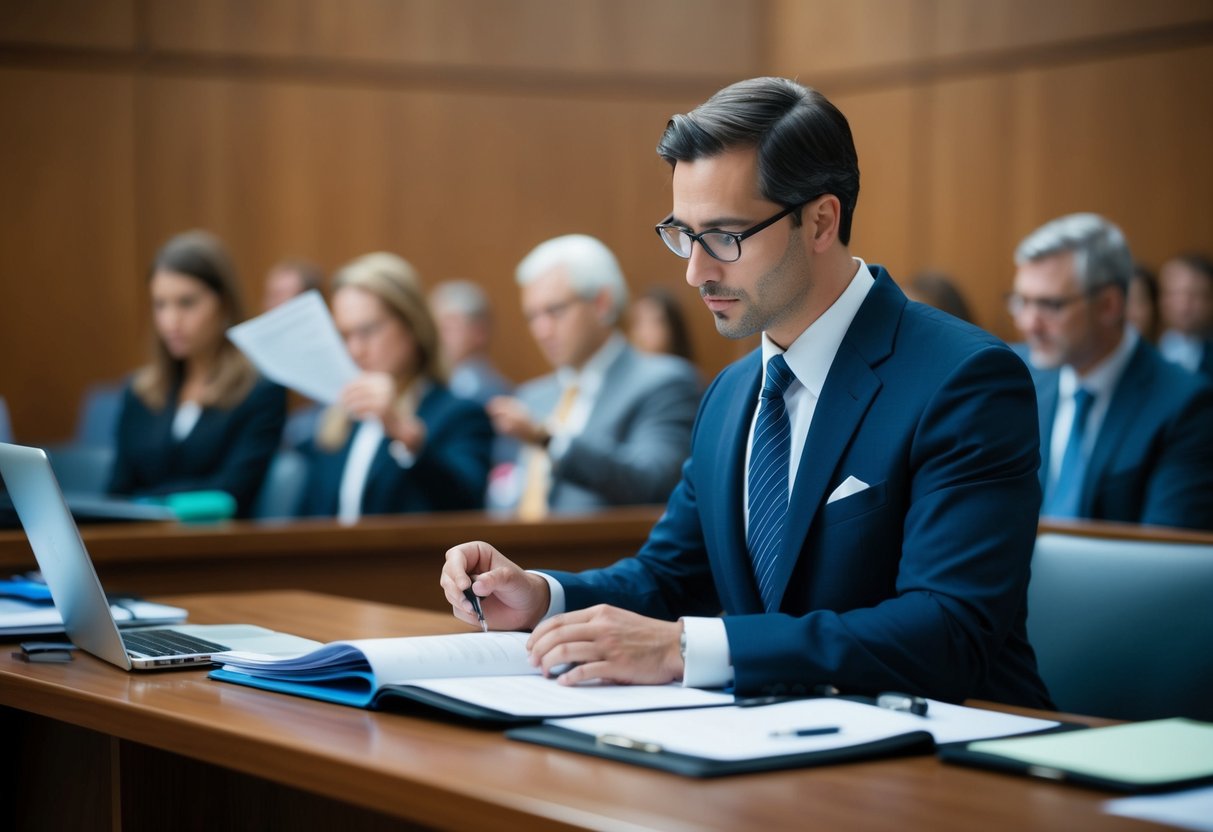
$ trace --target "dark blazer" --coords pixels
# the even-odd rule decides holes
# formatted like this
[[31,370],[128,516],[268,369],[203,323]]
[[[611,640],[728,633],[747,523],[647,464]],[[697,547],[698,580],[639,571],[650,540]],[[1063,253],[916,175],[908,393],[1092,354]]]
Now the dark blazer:
[[[493,435],[488,417],[477,404],[454,396],[444,386],[434,385],[421,400],[416,415],[426,424],[427,436],[425,446],[410,468],[401,467],[389,451],[390,440],[385,438],[378,448],[369,473],[362,501],[363,515],[481,509],[484,505]],[[300,516],[335,516],[338,510],[340,485],[354,434],[352,429],[350,435],[340,452],[323,452],[310,441],[303,449],[309,460],[308,480],[299,512]]]
[[[1040,502],[1038,435],[1032,386],[1025,366],[1002,342],[968,324],[906,298],[882,268],[869,266],[876,280],[842,342],[822,389],[793,489],[777,583],[782,594],[776,610],[764,610],[745,543],[743,504],[745,448],[763,371],[760,350],[725,369],[707,390],[694,429],[692,453],[663,516],[638,555],[601,570],[579,574],[553,573],[565,588],[569,609],[605,602],[669,620],[681,615],[713,615],[723,610],[736,690],[742,694],[806,692],[823,683],[854,691],[898,690],[953,701],[974,697],[1034,707],[1051,705],[1026,637],[1026,593]],[[828,496],[851,475],[871,486],[827,505]]]
[[[1135,348],[1114,391],[1089,460],[1080,501],[1080,516],[1093,519],[1213,530],[1213,389],[1205,379],[1163,359],[1155,348],[1142,339]],[[1042,451],[1041,482],[1047,482],[1051,436],[1058,400],[1058,370],[1031,370],[1037,391]]]
[[235,497],[238,517],[248,517],[271,460],[278,447],[285,418],[286,394],[283,388],[260,378],[244,400],[231,409],[204,408],[193,430],[179,443],[172,438],[171,427],[176,411],[177,389],[169,391],[167,407],[152,411],[135,394],[129,383],[125,388],[116,431],[116,457],[109,488],[110,493],[136,496],[161,495],[175,492],[201,490],[222,490]]
[[[664,502],[678,481],[680,469],[690,449],[690,435],[702,389],[697,369],[687,361],[673,356],[643,354],[627,344],[607,369],[593,409],[582,431],[572,438],[565,452],[553,463],[549,505],[554,512],[583,512],[613,506]],[[516,395],[535,419],[545,420],[556,407],[563,389],[555,373],[521,384]]]

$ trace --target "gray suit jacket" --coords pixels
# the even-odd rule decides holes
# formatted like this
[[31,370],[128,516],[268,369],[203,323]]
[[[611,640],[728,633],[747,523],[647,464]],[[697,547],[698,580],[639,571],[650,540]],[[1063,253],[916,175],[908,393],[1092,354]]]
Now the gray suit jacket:
[[[664,503],[680,477],[681,466],[689,453],[691,431],[701,393],[701,383],[696,367],[679,358],[641,354],[628,345],[608,368],[592,412],[583,431],[572,439],[565,452],[553,464],[549,507],[558,512],[586,511],[613,505]],[[536,420],[546,420],[558,402],[562,387],[553,373],[522,384],[515,393]],[[525,454],[519,456],[519,464],[525,464]]]

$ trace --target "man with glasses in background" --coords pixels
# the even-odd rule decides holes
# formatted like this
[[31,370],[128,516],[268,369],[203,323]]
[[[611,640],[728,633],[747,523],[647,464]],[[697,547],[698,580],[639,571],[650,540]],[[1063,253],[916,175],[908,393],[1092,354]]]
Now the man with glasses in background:
[[930,307],[909,302],[886,271],[852,256],[848,246],[859,187],[858,159],[846,119],[822,94],[782,78],[758,78],[728,86],[689,114],[673,116],[657,149],[673,168],[673,211],[656,229],[665,245],[686,261],[686,281],[700,293],[721,334],[736,339],[762,333],[762,347],[723,371],[704,394],[683,476],[641,552],[609,567],[579,574],[525,572],[486,542],[467,543],[449,550],[441,581],[457,618],[476,621],[462,590],[472,587],[492,628],[532,628],[531,660],[569,685],[592,679],[729,688],[744,696],[897,690],[956,702],[974,697],[1034,707],[1051,705],[1026,637],[1026,590],[1040,502],[1038,436],[1031,381],[1022,361],[998,339]]
[[517,267],[516,278],[521,290],[523,312],[534,339],[555,372],[521,385],[514,396],[491,398],[486,408],[498,434],[518,440],[522,448],[514,465],[491,476],[489,505],[496,508],[513,507],[521,519],[538,520],[550,512],[578,512],[614,505],[663,503],[678,480],[680,468],[690,448],[690,433],[700,395],[700,384],[695,367],[678,357],[645,355],[633,349],[619,330],[619,319],[627,303],[627,288],[618,261],[604,243],[590,236],[577,234],[554,238],[537,246]]
[[1016,249],[1014,290],[1008,297],[1008,308],[1025,338],[1036,385],[1042,443],[1041,481],[1044,491],[1043,514],[1050,517],[1095,519],[1213,530],[1213,388],[1199,378],[1168,362],[1126,322],[1126,300],[1133,264],[1124,236],[1117,227],[1099,215],[1084,213],[1058,217],[1029,234]]

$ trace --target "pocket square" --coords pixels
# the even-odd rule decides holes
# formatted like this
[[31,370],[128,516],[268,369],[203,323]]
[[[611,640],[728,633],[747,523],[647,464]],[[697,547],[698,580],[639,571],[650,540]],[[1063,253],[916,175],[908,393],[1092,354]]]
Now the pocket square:
[[864,482],[853,476],[848,476],[830,495],[827,500],[827,505],[834,502],[863,491],[869,488],[869,484]]

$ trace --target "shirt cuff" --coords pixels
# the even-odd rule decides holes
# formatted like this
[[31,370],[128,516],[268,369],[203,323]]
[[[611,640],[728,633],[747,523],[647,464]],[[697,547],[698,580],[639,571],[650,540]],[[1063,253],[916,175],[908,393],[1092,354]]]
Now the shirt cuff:
[[541,620],[546,620],[553,616],[564,612],[566,608],[566,603],[565,594],[562,585],[553,577],[543,572],[534,570],[526,570],[544,578],[549,585],[550,593],[550,603],[547,611]]
[[724,621],[720,618],[696,617],[683,617],[682,621],[686,638],[683,681],[684,687],[707,688],[721,688],[729,686],[734,679]]
[[388,448],[389,455],[392,457],[399,467],[407,469],[411,468],[415,463],[416,457],[401,440],[394,440],[389,443]]

